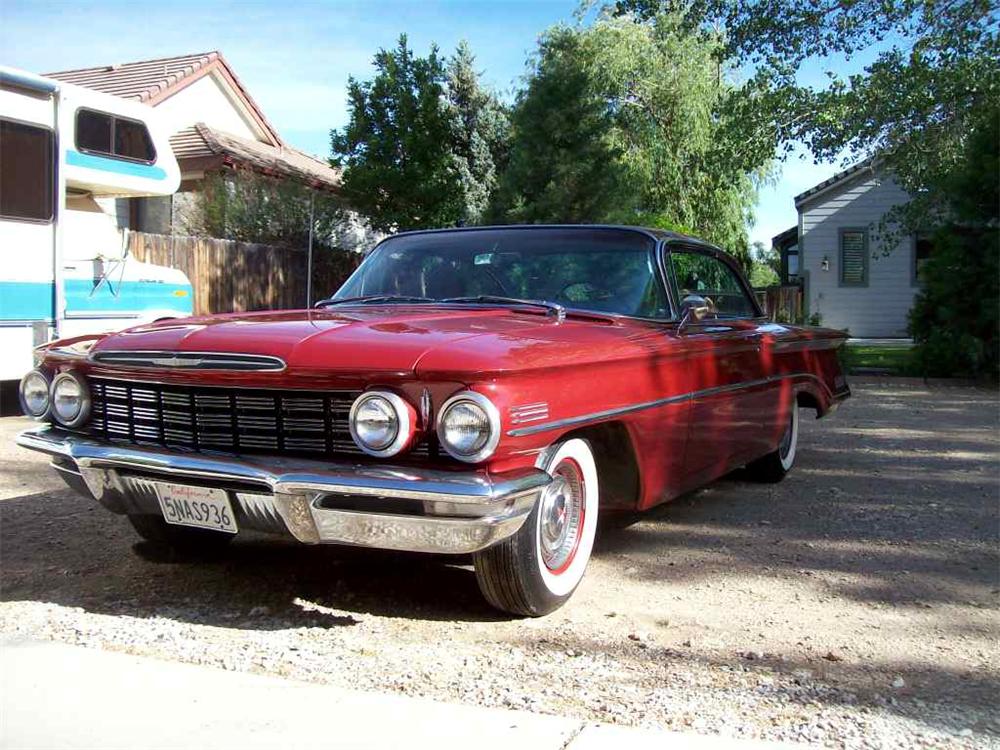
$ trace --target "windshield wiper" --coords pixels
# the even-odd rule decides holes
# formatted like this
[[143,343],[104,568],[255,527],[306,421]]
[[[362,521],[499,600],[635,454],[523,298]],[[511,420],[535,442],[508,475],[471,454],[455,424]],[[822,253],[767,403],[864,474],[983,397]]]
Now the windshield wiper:
[[566,315],[566,309],[561,305],[543,300],[531,299],[523,299],[493,295],[479,295],[476,296],[443,298],[440,302],[447,303],[475,303],[528,306],[539,307],[545,309],[547,313],[555,316],[558,321],[564,320]]
[[395,303],[405,303],[409,302],[424,303],[435,302],[436,300],[427,297],[417,296],[395,295],[366,295],[362,296],[357,296],[341,298],[331,298],[319,301],[313,306],[318,307],[323,307],[346,304]]

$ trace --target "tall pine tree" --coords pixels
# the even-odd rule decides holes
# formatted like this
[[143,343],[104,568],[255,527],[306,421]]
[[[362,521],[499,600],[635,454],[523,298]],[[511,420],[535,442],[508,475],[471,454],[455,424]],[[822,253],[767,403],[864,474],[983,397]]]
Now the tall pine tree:
[[331,133],[332,163],[343,168],[343,192],[348,204],[368,218],[373,227],[384,232],[479,223],[494,193],[507,146],[507,112],[494,95],[481,86],[472,51],[464,41],[453,56],[445,62],[433,46],[427,58],[413,55],[403,34],[395,50],[380,50],[375,57],[376,76],[368,82],[349,81],[350,122],[344,129]]

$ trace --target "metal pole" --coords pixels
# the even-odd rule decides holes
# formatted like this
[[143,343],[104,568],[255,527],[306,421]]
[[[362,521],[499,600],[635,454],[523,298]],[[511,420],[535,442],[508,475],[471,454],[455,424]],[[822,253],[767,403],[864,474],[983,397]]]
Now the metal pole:
[[53,224],[53,279],[54,285],[53,308],[53,337],[58,340],[63,334],[66,303],[64,281],[63,234],[63,219],[65,211],[66,192],[65,155],[62,124],[61,89],[56,88],[53,94],[53,110],[56,156],[56,177],[54,181],[56,195],[55,216]]
[[314,213],[315,191],[310,191],[310,209],[309,220],[307,272],[307,291],[306,309],[312,308],[312,284],[313,260]]

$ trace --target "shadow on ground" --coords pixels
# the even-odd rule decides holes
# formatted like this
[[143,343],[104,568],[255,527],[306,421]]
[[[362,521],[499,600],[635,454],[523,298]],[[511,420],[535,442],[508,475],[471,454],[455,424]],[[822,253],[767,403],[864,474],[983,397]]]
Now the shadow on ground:
[[[933,391],[912,387],[870,387],[831,420],[803,425],[797,468],[780,486],[744,482],[738,473],[701,491],[622,523],[622,518],[603,526],[595,551],[597,559],[627,556],[644,585],[658,581],[725,583],[733,574],[779,578],[822,576],[834,610],[839,600],[907,608],[959,604],[993,609],[1000,589],[998,550],[998,432],[996,395],[987,391],[950,389]],[[0,502],[0,600],[43,601],[103,614],[169,618],[230,628],[273,630],[298,627],[351,628],[363,614],[434,621],[493,621],[510,619],[489,609],[481,597],[468,561],[349,548],[308,547],[251,533],[237,540],[224,557],[213,560],[182,560],[139,541],[127,521],[66,490],[13,496]],[[996,672],[966,673],[925,663],[876,665],[919,680],[929,693],[953,694],[956,700],[983,701],[1000,690]],[[35,462],[7,462],[2,470],[28,486],[44,468]],[[707,656],[653,649],[643,658],[712,661]],[[865,672],[858,672],[847,679],[859,690],[867,689]],[[793,659],[774,666],[787,674],[803,665]],[[574,647],[599,651],[603,646],[583,640]],[[766,656],[751,668],[768,665]]]

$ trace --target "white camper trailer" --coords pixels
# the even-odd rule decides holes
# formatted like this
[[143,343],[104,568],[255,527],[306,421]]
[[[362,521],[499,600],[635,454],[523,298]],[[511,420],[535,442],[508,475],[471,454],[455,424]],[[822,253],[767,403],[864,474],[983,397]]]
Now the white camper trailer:
[[0,380],[21,378],[32,366],[32,348],[49,340],[123,328],[131,325],[192,314],[193,296],[190,282],[181,271],[138,261],[128,254],[127,229],[118,228],[115,201],[122,198],[171,195],[179,187],[180,173],[166,133],[153,108],[0,65],[0,352]]

